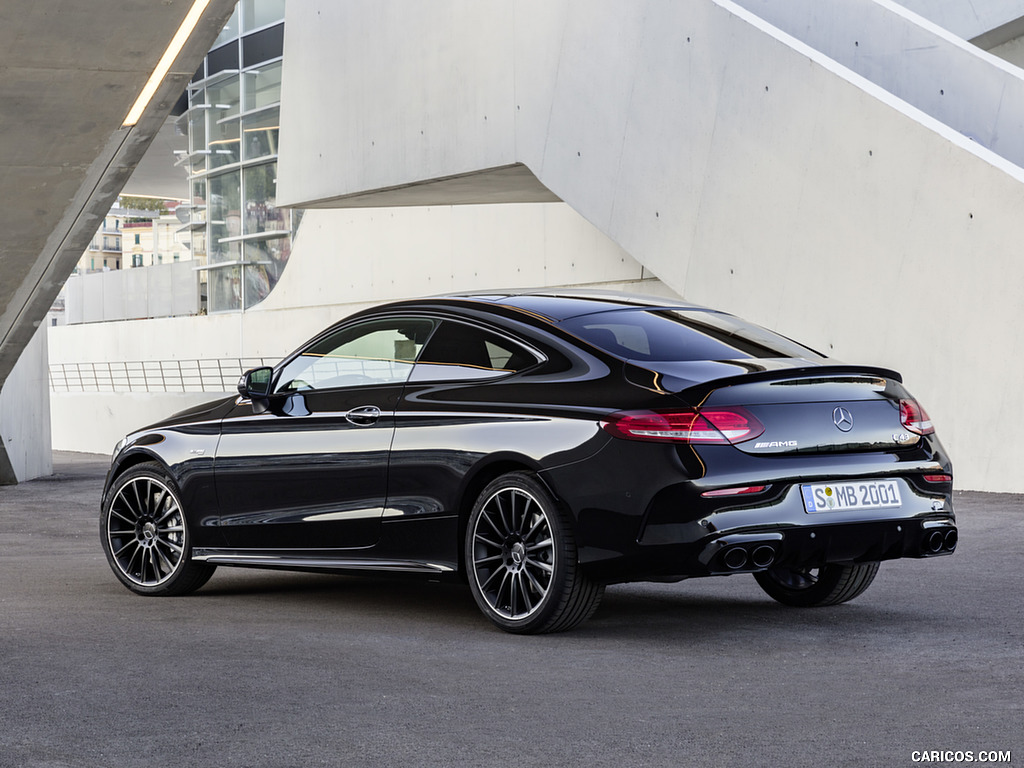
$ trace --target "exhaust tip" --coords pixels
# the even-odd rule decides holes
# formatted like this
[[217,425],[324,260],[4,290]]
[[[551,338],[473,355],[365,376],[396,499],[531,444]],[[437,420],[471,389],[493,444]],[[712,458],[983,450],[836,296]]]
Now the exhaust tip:
[[747,561],[747,552],[741,547],[735,547],[725,552],[723,557],[723,561],[726,567],[732,570],[737,570],[743,568]]
[[774,562],[776,555],[775,549],[768,545],[761,545],[754,549],[751,555],[751,561],[753,565],[759,568],[767,568]]
[[925,541],[925,545],[928,551],[932,553],[937,553],[943,550],[944,544],[944,533],[938,530],[934,530],[928,535]]
[[947,551],[951,552],[955,551],[958,541],[958,531],[954,527],[945,532],[943,539],[943,548]]

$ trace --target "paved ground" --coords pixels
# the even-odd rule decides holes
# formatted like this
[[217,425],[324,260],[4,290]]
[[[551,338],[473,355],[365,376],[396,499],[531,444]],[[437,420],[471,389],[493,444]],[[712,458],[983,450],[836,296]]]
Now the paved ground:
[[133,597],[114,580],[99,549],[97,526],[103,457],[57,454],[55,477],[0,489],[0,767],[118,766],[746,766],[913,766],[919,751],[1011,751],[1011,764],[1024,765],[1024,497],[973,493],[957,495],[962,544],[955,557],[884,564],[873,587],[854,603],[806,612],[780,607],[763,595],[749,576],[698,580],[675,585],[612,586],[597,616],[571,633],[535,638],[510,636],[493,629],[477,612],[466,587],[221,569],[201,592],[183,599]]

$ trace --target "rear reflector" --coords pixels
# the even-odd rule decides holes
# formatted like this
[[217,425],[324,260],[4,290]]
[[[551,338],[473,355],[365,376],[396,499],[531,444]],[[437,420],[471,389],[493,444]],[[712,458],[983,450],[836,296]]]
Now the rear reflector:
[[751,486],[731,488],[713,490],[704,492],[700,495],[707,498],[742,495],[748,494],[761,493],[769,486],[761,485],[757,486]]
[[948,474],[932,474],[923,476],[924,480],[931,483],[952,483],[952,477]]
[[764,426],[743,407],[707,409],[699,412],[691,410],[667,411],[622,411],[611,414],[602,421],[601,425],[604,430],[617,437],[634,440],[702,444],[722,444],[737,443],[757,437],[764,432]]
[[910,431],[922,435],[926,435],[934,433],[934,426],[927,413],[924,409],[916,400],[910,399],[905,399],[900,401],[900,416],[902,424]]

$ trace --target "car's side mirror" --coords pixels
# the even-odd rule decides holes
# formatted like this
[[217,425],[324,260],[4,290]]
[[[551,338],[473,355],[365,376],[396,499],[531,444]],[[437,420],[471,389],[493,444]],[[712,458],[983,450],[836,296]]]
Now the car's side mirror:
[[269,397],[271,386],[273,371],[272,367],[262,367],[252,369],[246,372],[238,382],[238,391],[242,396],[250,399],[255,398],[265,398]]

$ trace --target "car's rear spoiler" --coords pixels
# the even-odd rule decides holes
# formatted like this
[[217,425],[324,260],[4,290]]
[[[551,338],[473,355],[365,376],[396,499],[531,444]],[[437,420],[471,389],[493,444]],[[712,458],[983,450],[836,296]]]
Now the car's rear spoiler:
[[880,367],[838,363],[822,364],[800,359],[785,358],[781,359],[756,359],[717,361],[658,362],[649,367],[640,361],[626,361],[625,376],[630,382],[659,393],[679,395],[691,403],[701,403],[712,391],[736,385],[792,379],[834,379],[838,377],[880,377],[902,383],[902,376],[896,371]]

